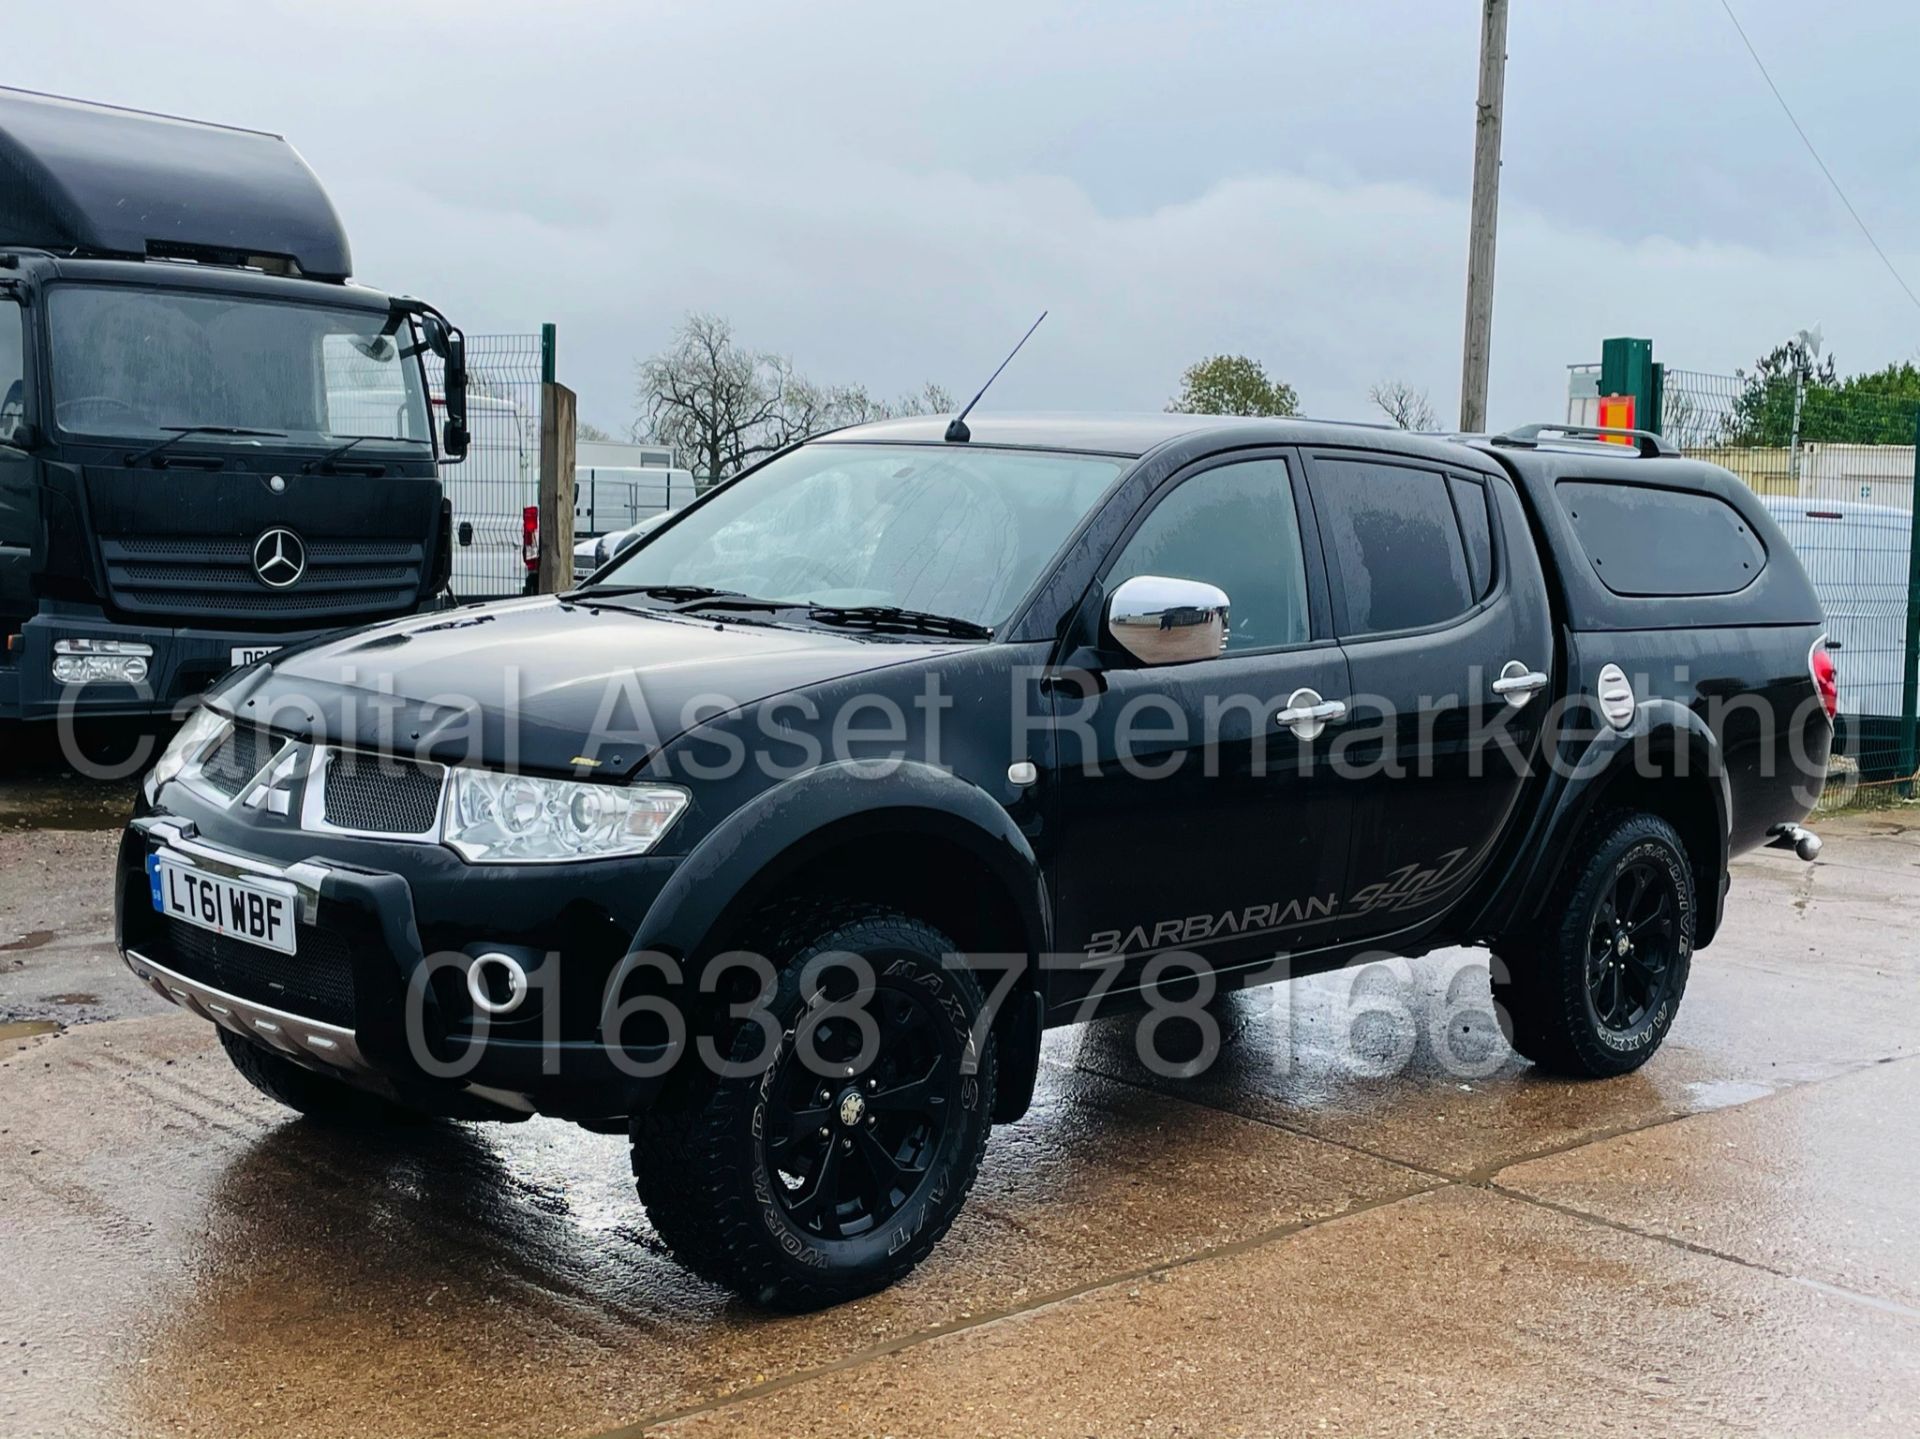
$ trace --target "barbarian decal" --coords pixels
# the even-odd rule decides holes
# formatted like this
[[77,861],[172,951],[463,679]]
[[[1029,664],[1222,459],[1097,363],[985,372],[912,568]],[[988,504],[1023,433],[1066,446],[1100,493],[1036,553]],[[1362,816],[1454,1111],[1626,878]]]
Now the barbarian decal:
[[1340,904],[1336,895],[1279,903],[1260,904],[1219,915],[1198,915],[1165,920],[1124,930],[1096,931],[1084,947],[1087,965],[1150,955],[1163,950],[1194,948],[1235,939],[1332,921]]

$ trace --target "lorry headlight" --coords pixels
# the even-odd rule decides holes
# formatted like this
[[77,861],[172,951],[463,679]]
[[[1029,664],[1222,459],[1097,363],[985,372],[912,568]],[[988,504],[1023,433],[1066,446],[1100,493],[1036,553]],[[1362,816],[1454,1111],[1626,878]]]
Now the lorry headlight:
[[592,784],[536,778],[458,767],[452,770],[442,830],[443,841],[469,862],[534,863],[593,859],[646,853],[661,839],[688,804],[687,792],[670,786]]
[[51,668],[53,680],[64,685],[100,680],[140,685],[147,678],[153,651],[151,646],[143,642],[78,638],[56,640]]
[[190,765],[205,755],[231,731],[233,725],[226,718],[207,708],[199,708],[182,726],[150,772],[147,784],[147,794],[150,801],[161,786],[176,778]]

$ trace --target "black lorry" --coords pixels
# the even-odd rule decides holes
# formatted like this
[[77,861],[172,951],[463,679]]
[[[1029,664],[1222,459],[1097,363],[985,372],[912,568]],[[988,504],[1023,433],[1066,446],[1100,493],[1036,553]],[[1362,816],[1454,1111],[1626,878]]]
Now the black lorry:
[[414,612],[437,601],[450,578],[449,517],[440,484],[423,352],[437,353],[444,371],[444,459],[457,459],[466,447],[464,341],[431,306],[351,285],[348,243],[330,203],[303,159],[279,136],[0,88],[0,720],[168,712],[229,669],[318,632]]
[[904,1275],[942,1236],[972,1184],[989,1128],[1026,1112],[1045,1028],[1132,1007],[1203,1006],[1214,992],[1442,946],[1490,947],[1495,1007],[1515,1049],[1553,1072],[1616,1076],[1645,1062],[1672,1025],[1693,954],[1720,929],[1731,855],[1769,841],[1815,843],[1799,826],[1823,785],[1838,684],[1807,578],[1759,499],[1726,470],[1672,455],[1650,436],[1525,433],[1455,440],[1328,423],[1163,417],[882,422],[800,445],[701,497],[576,591],[393,622],[289,651],[222,682],[150,776],[118,861],[118,926],[127,964],[159,992],[212,1021],[240,1073],[294,1110],[341,1122],[412,1112],[495,1120],[539,1113],[630,1134],[638,1190],[662,1239],[694,1270],[768,1304],[805,1308],[870,1290]]

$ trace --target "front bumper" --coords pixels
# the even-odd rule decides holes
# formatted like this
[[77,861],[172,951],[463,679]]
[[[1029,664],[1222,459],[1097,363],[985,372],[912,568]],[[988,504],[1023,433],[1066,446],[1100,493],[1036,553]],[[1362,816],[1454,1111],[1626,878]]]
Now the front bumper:
[[[164,714],[202,692],[232,667],[235,650],[280,649],[330,632],[324,629],[288,633],[175,628],[115,623],[97,612],[40,612],[24,624],[9,663],[0,664],[0,717],[37,720],[73,717]],[[52,677],[56,642],[63,639],[133,642],[151,649],[147,678],[139,685],[100,680],[64,685]]]
[[[495,1024],[476,1013],[465,993],[464,960],[473,952],[505,946],[488,941],[498,913],[440,893],[431,873],[416,876],[428,901],[424,917],[408,877],[321,855],[288,863],[210,841],[190,819],[158,812],[135,817],[123,836],[117,869],[115,926],[128,969],[158,993],[201,1017],[300,1063],[425,1112],[464,1118],[519,1118],[535,1112],[577,1119],[611,1119],[645,1109],[656,1097],[673,1051],[645,1034],[623,1034],[617,1051],[604,1044],[597,1020],[605,977],[624,951],[624,940],[584,953],[559,913],[569,895],[564,875],[539,894],[522,893],[519,908],[546,901],[552,946],[517,946],[541,984],[528,1014]],[[282,882],[295,890],[297,953],[287,957],[185,925],[154,910],[146,863],[155,854],[224,877]],[[445,909],[468,909],[470,940],[448,930]],[[569,965],[578,999],[567,1002]],[[434,954],[421,941],[423,931],[436,937]],[[604,938],[614,941],[619,925],[608,924]]]

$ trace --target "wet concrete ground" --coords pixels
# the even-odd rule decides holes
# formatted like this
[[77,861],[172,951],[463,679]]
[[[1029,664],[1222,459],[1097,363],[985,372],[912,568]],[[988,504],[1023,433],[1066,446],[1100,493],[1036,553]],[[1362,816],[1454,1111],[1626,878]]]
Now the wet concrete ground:
[[1829,822],[1819,864],[1768,851],[1739,861],[1727,931],[1699,960],[1673,1038],[1644,1071],[1581,1086],[1533,1075],[1489,1029],[1484,959],[1460,953],[1244,995],[1222,1006],[1223,1059],[1200,1079],[1157,1080],[1140,1066],[1128,1022],[1056,1033],[1033,1114],[995,1133],[974,1197],[935,1258],[894,1291],[814,1317],[768,1317],[682,1274],[661,1253],[626,1180],[623,1142],[544,1121],[344,1137],[291,1120],[231,1072],[207,1028],[145,995],[113,957],[104,877],[114,835],[99,831],[0,832],[0,1021],[64,1022],[59,1033],[0,1037],[0,1434],[320,1435],[1598,1433],[1914,1433],[1920,1426],[1920,954],[1920,828],[1897,812]]

